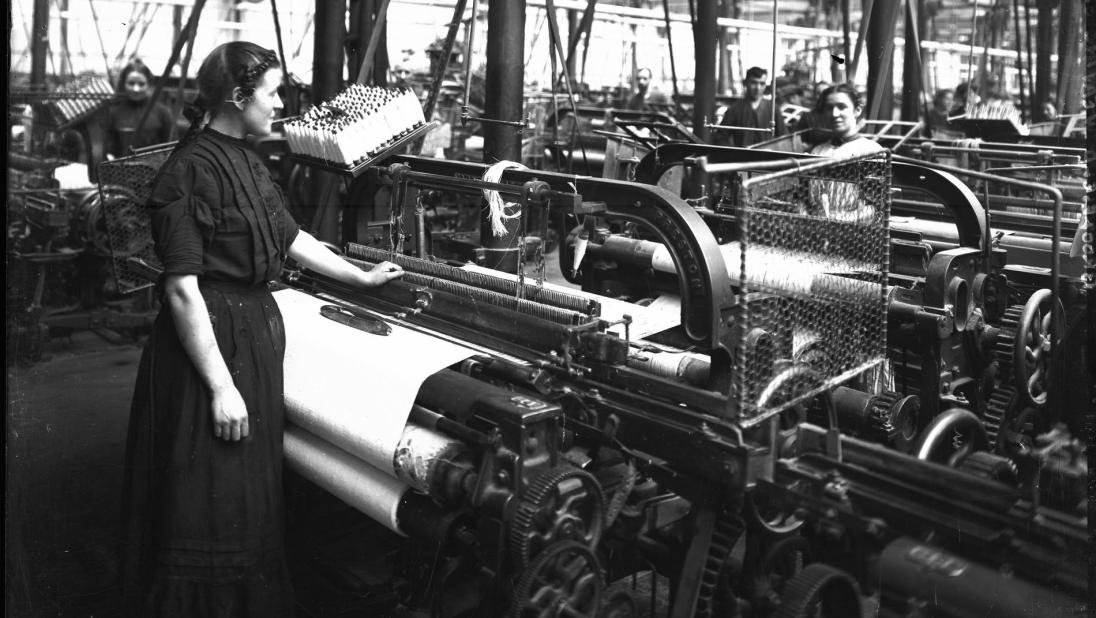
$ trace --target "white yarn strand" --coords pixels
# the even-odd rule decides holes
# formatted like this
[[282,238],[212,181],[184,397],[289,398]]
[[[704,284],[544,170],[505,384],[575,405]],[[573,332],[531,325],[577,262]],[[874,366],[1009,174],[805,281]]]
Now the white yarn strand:
[[[488,203],[490,221],[493,235],[497,237],[505,236],[507,230],[503,220],[521,217],[520,204],[513,202],[505,202],[501,197],[499,191],[484,189],[483,194]],[[517,162],[503,160],[494,164],[487,169],[482,178],[485,182],[498,183],[505,170],[512,169],[528,169],[527,167]],[[517,208],[518,210],[510,215],[505,212],[508,207],[512,209]]]

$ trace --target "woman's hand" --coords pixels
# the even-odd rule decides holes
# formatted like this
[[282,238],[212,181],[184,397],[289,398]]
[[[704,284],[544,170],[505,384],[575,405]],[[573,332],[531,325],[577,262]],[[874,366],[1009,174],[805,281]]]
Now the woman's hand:
[[405,272],[399,265],[386,261],[378,264],[368,271],[364,271],[338,256],[305,231],[300,231],[288,251],[288,255],[305,267],[348,284],[363,287],[375,287],[402,276]]
[[215,437],[237,442],[249,435],[247,408],[220,353],[207,308],[195,275],[170,275],[165,278],[165,300],[172,312],[180,342],[211,394],[211,411]]
[[363,279],[365,287],[376,287],[395,279],[402,277],[405,272],[400,265],[387,261],[376,264],[370,271],[364,273]]
[[231,384],[226,387],[213,392],[211,405],[215,437],[231,441],[238,441],[249,436],[249,428],[247,408],[237,388]]

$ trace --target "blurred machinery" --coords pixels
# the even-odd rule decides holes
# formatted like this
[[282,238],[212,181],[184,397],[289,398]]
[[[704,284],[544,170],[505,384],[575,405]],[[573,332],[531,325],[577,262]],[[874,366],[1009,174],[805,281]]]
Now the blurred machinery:
[[108,194],[106,202],[94,187],[62,189],[53,172],[65,161],[45,160],[12,153],[9,158],[6,253],[8,257],[7,344],[10,357],[20,362],[33,362],[41,357],[43,345],[51,337],[62,337],[76,330],[93,330],[110,339],[139,336],[151,323],[155,306],[151,293],[131,294],[112,269],[111,255],[115,248],[104,212],[113,201]]
[[[355,291],[307,271],[291,271],[276,296],[287,321],[287,462],[292,469],[407,539],[394,562],[403,604],[439,616],[857,616],[1072,615],[1085,608],[1085,456],[1077,439],[1082,410],[1062,409],[1053,382],[1064,329],[1077,304],[1053,285],[1046,289],[1010,285],[1005,251],[992,245],[986,213],[973,193],[951,175],[879,155],[850,160],[790,160],[782,153],[735,162],[736,149],[712,149],[675,158],[663,145],[635,167],[637,183],[512,168],[488,182],[485,165],[400,156],[373,171],[395,216],[375,244],[348,244],[344,258],[362,266],[395,259],[409,274],[377,290]],[[439,261],[423,203],[478,202],[486,190],[530,216],[510,231],[516,247],[558,218],[571,233],[561,244],[560,267],[571,285],[547,283],[539,253],[509,274]],[[953,216],[957,244],[948,248],[898,231],[891,212],[894,192],[915,186]],[[724,175],[716,196],[687,194],[706,175]],[[690,166],[674,192],[660,185],[667,168]]]
[[[28,363],[40,359],[45,342],[52,337],[64,337],[78,330],[92,330],[111,340],[138,337],[152,322],[156,306],[150,290],[136,294],[130,292],[151,287],[144,277],[136,287],[117,277],[111,259],[121,237],[112,230],[106,213],[117,201],[117,196],[94,189],[94,162],[102,160],[103,135],[95,116],[117,95],[104,77],[84,76],[52,89],[20,89],[13,92],[12,103],[29,104],[17,147],[9,151],[6,252],[8,259],[8,280],[6,341],[10,359]],[[117,218],[117,225],[126,226],[142,220],[130,214],[128,224]],[[135,230],[135,235],[147,234],[147,230]]]

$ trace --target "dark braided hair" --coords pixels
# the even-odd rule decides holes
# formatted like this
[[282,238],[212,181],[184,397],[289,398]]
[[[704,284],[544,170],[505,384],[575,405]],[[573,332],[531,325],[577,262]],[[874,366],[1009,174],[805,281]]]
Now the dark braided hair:
[[825,104],[829,95],[837,93],[842,93],[848,96],[854,108],[862,108],[863,104],[859,93],[853,84],[845,82],[832,85],[827,88],[820,93],[815,103],[816,107],[815,111],[820,113],[825,111]]
[[254,94],[254,89],[268,69],[279,66],[279,60],[275,52],[250,42],[236,41],[223,44],[214,49],[203,62],[197,74],[198,95],[182,112],[190,124],[190,129],[179,143],[179,147],[193,140],[200,131],[207,113],[214,113],[223,102],[232,98],[234,90],[238,88],[241,96],[248,98]]

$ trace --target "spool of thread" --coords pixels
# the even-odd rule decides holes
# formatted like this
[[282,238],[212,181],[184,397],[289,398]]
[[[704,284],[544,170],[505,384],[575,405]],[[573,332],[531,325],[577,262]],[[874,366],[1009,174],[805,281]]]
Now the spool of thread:
[[345,166],[350,166],[378,153],[393,142],[425,123],[421,105],[410,89],[390,89],[363,85],[354,83],[329,100],[314,107],[298,117],[284,121],[284,126],[289,147],[292,152]]

